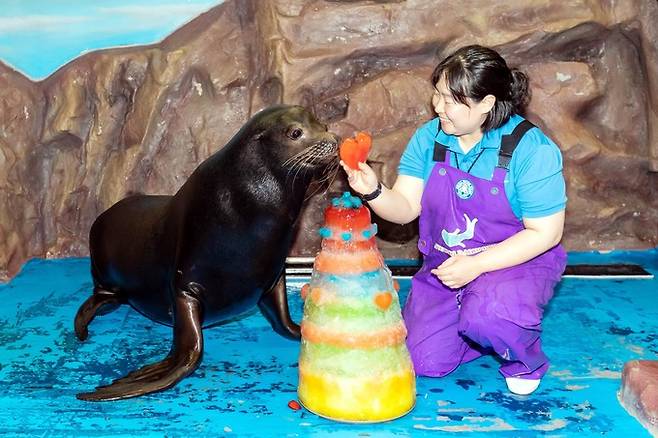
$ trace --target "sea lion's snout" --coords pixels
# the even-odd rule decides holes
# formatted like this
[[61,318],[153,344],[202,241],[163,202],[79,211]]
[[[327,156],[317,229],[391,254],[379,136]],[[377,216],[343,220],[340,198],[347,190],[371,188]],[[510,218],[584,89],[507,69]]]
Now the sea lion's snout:
[[318,142],[317,147],[318,155],[322,156],[325,160],[323,161],[337,159],[338,155],[338,151],[340,142],[340,137],[334,133],[330,131],[326,131],[326,133],[320,141]]
[[340,144],[341,138],[336,134],[330,131],[327,131],[328,137],[329,135],[328,141],[334,146],[337,151],[338,149],[338,145]]
[[316,146],[316,151],[317,155],[323,158],[323,161],[332,161],[338,157],[338,138],[332,134],[332,138],[325,139],[320,141]]

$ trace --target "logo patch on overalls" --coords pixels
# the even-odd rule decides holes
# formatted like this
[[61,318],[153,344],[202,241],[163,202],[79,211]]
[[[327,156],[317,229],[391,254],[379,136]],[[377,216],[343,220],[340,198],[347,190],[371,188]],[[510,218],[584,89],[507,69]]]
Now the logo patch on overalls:
[[455,190],[458,197],[465,200],[471,198],[474,193],[474,188],[473,183],[466,179],[462,179],[457,182],[455,186]]
[[462,232],[460,228],[456,228],[453,232],[449,232],[445,229],[442,230],[442,237],[444,242],[450,247],[461,246],[459,247],[465,248],[465,246],[462,242],[469,239],[472,239],[474,235],[475,226],[478,221],[478,218],[470,219],[467,214],[463,214],[466,222],[466,229]]

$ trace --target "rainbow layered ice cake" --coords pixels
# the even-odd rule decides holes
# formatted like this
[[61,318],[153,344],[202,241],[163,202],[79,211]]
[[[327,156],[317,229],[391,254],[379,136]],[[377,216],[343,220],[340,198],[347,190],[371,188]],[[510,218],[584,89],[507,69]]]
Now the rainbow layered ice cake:
[[360,200],[346,193],[340,198],[335,198],[325,212],[325,224],[319,231],[323,239],[321,249],[315,260],[311,281],[301,289],[304,302],[304,314],[302,322],[302,340],[299,364],[299,399],[307,409],[321,416],[341,421],[358,422],[373,422],[390,420],[402,416],[411,410],[415,402],[415,376],[409,354],[405,344],[406,330],[401,314],[396,285],[375,244],[376,225],[371,223],[370,213]]

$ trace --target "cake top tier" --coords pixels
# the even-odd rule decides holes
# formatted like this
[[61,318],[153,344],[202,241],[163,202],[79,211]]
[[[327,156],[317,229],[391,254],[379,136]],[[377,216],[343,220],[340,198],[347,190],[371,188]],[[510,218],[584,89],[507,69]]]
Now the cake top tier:
[[359,198],[352,196],[349,192],[345,192],[340,198],[333,198],[331,204],[325,211],[325,225],[318,231],[323,238],[328,238],[345,241],[352,240],[364,240],[371,239],[376,233],[376,225],[371,223],[371,218],[369,209],[364,206]]

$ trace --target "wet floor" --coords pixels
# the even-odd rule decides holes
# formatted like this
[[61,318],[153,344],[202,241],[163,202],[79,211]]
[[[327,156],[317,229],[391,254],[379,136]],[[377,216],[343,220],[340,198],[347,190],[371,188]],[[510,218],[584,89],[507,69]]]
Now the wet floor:
[[[264,318],[256,311],[237,321],[205,331],[205,356],[200,368],[171,391],[118,402],[93,403],[78,401],[74,395],[164,357],[170,348],[171,329],[152,323],[127,306],[97,319],[90,325],[90,338],[80,343],[73,333],[72,321],[77,308],[91,292],[88,258],[29,262],[14,280],[0,286],[0,430],[1,436],[282,436],[440,436],[459,431],[466,436],[650,436],[619,404],[617,396],[623,364],[630,359],[658,359],[658,279],[563,279],[545,315],[543,343],[553,365],[538,391],[528,398],[508,394],[494,357],[484,357],[464,365],[446,378],[417,378],[417,405],[409,415],[389,423],[365,425],[341,424],[288,408],[288,401],[296,399],[298,343],[274,335]],[[570,254],[570,263],[636,263],[658,276],[658,250],[629,252]],[[301,319],[302,306],[299,291],[303,281],[297,280],[289,283],[291,310],[296,321]],[[400,299],[405,300],[410,281],[401,279]]]

